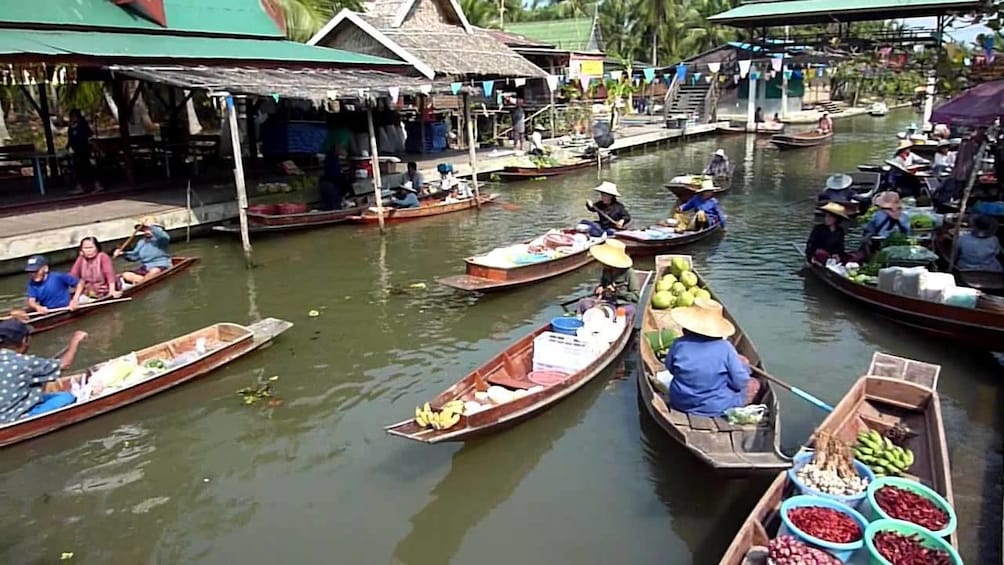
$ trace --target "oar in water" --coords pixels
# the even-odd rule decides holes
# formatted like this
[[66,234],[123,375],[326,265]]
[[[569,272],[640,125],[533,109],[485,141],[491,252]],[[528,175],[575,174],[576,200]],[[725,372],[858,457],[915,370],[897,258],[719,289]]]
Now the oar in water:
[[818,398],[769,374],[755,365],[751,365],[750,368],[759,375],[789,391],[795,395],[823,410],[827,412],[832,412],[834,408]]

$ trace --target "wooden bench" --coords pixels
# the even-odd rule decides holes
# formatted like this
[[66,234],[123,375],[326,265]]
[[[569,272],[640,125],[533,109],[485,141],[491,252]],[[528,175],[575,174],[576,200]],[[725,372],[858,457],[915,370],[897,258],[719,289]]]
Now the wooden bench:
[[0,173],[9,174],[13,176],[21,176],[24,168],[33,168],[32,156],[38,152],[33,144],[0,145]]

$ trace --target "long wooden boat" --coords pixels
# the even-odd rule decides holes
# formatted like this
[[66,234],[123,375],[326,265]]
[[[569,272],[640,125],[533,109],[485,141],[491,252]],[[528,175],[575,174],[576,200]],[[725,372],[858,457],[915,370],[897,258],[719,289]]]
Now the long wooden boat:
[[469,257],[465,259],[465,274],[436,279],[438,283],[461,290],[483,292],[500,291],[534,283],[574,271],[592,262],[593,258],[586,247],[579,251],[536,263],[506,267],[489,266],[478,262],[478,257]]
[[[983,292],[996,295],[1004,294],[1004,272],[976,270],[964,270],[954,266],[952,271],[958,285],[977,289]],[[934,248],[940,257],[942,269],[947,269],[953,244],[953,237],[950,235],[946,237],[936,238]]]
[[830,140],[833,136],[832,131],[824,134],[812,131],[802,133],[774,135],[770,140],[771,143],[781,150],[795,149],[815,146]]
[[[291,327],[292,323],[273,318],[268,318],[247,326],[230,323],[219,323],[171,340],[136,352],[137,363],[141,370],[148,361],[163,360],[168,368],[162,372],[152,374],[122,388],[116,389],[44,414],[19,420],[0,427],[0,446],[6,446],[45,434],[131,404],[202,376],[228,363],[268,344],[276,337]],[[62,377],[47,387],[46,391],[71,391],[74,382],[86,381],[101,367],[101,363],[81,373]],[[203,354],[198,352],[200,344],[204,346]],[[172,367],[171,360],[179,363]]]
[[[557,176],[584,169],[595,168],[597,165],[597,158],[593,157],[587,158],[583,156],[579,162],[569,164],[550,167],[530,167],[508,166],[504,167],[502,171],[495,174],[504,179],[519,179]],[[611,153],[603,152],[600,158],[603,162],[609,161],[611,157]]]
[[[398,208],[384,207],[384,222],[396,222],[412,220],[472,209],[478,206],[475,197],[456,202],[448,203],[444,201],[431,201],[416,208]],[[368,209],[360,215],[349,216],[348,220],[357,223],[373,223],[378,222],[378,214],[372,209]],[[488,204],[497,199],[499,195],[494,194],[482,195],[480,199],[480,204]]]
[[[911,477],[940,493],[950,503],[954,503],[948,452],[938,393],[936,389],[940,367],[876,352],[866,376],[860,378],[816,430],[828,432],[843,441],[853,444],[859,432],[871,429],[883,432],[901,422],[917,433],[905,445],[915,453],[915,464],[910,468]],[[751,546],[765,546],[778,530],[780,523],[780,507],[783,500],[794,494],[794,486],[789,483],[786,472],[782,472],[775,479],[745,521],[720,561],[721,565],[741,565]],[[954,546],[958,542],[954,534],[947,539]]]
[[[847,174],[852,178],[852,185],[841,193],[845,200],[833,200],[843,205],[849,216],[854,217],[867,211],[861,204],[870,202],[873,197],[878,194],[881,181],[881,175],[875,172],[856,171]],[[813,214],[818,217],[822,217],[823,213],[817,209]],[[818,205],[826,203],[819,200]]]
[[753,131],[750,130],[745,123],[731,122],[725,126],[721,124],[717,126],[717,130],[725,134],[737,134],[754,133],[758,135],[774,135],[784,131],[785,127],[784,123],[762,122],[757,123]]
[[[31,315],[30,322],[34,334],[51,330],[69,323],[81,317],[102,310],[120,302],[108,296],[88,304],[86,307],[72,311],[64,309],[42,315]],[[172,257],[172,266],[154,277],[137,284],[128,286],[122,291],[122,297],[132,297],[183,271],[198,261],[198,257]]]
[[854,282],[815,263],[807,262],[808,270],[832,288],[866,306],[875,313],[901,324],[941,338],[950,340],[966,346],[992,351],[1004,350],[1004,302],[995,297],[981,296],[977,302],[977,307],[972,309],[938,303],[885,291],[873,286]]
[[[617,359],[627,346],[634,331],[634,320],[628,320],[617,339],[589,365],[562,381],[508,402],[468,415],[463,415],[455,426],[445,430],[437,430],[421,427],[413,418],[386,427],[385,431],[389,434],[429,444],[451,441],[464,441],[494,433],[517,424],[546,410],[585,386]],[[533,331],[445,390],[429,402],[434,410],[453,400],[472,400],[479,384],[499,385],[514,389],[530,389],[538,385],[527,378],[532,368],[534,338],[550,329],[549,323]],[[651,272],[637,271],[643,301],[651,276]]]
[[[767,412],[759,425],[741,426],[729,424],[725,418],[709,418],[687,414],[670,408],[663,396],[655,387],[656,374],[666,369],[664,363],[658,359],[645,334],[671,325],[667,311],[655,311],[650,304],[645,307],[639,343],[640,369],[637,380],[641,402],[652,417],[666,433],[715,470],[724,474],[733,474],[774,471],[790,467],[792,461],[780,452],[780,418],[778,401],[768,381],[761,379],[761,391],[753,403],[767,405]],[[751,365],[763,368],[763,363],[753,343],[726,309],[725,315],[735,326],[737,331],[730,339],[739,353],[747,358]],[[673,257],[682,257],[691,265],[692,257],[684,255],[664,255],[656,258],[656,281],[666,272]]]
[[[355,207],[347,209],[332,211],[312,211],[295,214],[272,215],[248,213],[248,232],[254,234],[262,234],[300,230],[339,224],[348,221],[350,217],[363,213],[368,207]],[[225,233],[240,233],[239,226],[232,224],[226,225],[214,226],[212,230]]]
[[[684,176],[676,177],[670,181],[664,184],[665,188],[681,200],[687,200],[695,195],[701,186],[700,182],[682,180],[688,176]],[[729,191],[731,187],[731,177],[718,176],[713,178],[715,184],[714,195],[719,196]],[[691,175],[690,179],[699,178],[704,178],[700,175]]]
[[638,238],[631,233],[622,231],[615,234],[615,238],[625,243],[625,251],[632,256],[647,256],[658,255],[672,249],[698,242],[719,233],[722,233],[721,224],[716,224],[702,230],[686,232],[667,239],[655,240],[647,240]]

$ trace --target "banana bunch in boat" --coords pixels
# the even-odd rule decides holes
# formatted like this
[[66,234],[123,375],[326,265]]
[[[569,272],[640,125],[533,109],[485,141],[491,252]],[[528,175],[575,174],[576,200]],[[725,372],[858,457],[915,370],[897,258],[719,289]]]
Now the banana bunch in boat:
[[902,476],[914,464],[914,453],[910,450],[894,444],[889,438],[885,437],[874,430],[869,430],[858,434],[856,443],[852,449],[857,459],[868,466],[878,477],[887,476]]
[[433,410],[428,402],[421,407],[416,407],[415,412],[415,421],[420,427],[425,428],[431,427],[435,430],[447,430],[458,424],[465,404],[460,400],[453,400],[444,404],[439,411]]

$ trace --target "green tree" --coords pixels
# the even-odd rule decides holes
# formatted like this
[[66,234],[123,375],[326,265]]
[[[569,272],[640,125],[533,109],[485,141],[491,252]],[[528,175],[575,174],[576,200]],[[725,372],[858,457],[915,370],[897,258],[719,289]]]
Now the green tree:
[[274,0],[276,4],[282,11],[285,17],[287,35],[291,40],[303,42],[307,40],[318,31],[339,11],[344,8],[356,11],[361,10],[361,0]]

